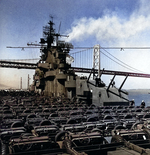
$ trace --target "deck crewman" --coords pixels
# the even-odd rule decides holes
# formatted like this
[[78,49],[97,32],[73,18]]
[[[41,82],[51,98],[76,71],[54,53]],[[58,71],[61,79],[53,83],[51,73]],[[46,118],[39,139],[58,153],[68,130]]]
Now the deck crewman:
[[130,102],[130,106],[135,106],[135,102],[133,98]]
[[143,108],[145,108],[145,104],[144,100],[142,100],[141,105],[140,107]]

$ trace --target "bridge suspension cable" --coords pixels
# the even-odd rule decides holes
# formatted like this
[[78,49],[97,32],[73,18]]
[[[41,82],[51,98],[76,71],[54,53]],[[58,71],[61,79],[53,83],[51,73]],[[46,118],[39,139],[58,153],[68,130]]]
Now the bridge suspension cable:
[[[122,50],[127,49],[146,49],[144,50],[150,49],[150,47],[102,47],[100,48],[107,49],[118,49]],[[93,49],[95,47],[74,47],[74,49]]]
[[[111,60],[112,61],[121,66],[127,69],[136,72],[134,71],[139,72],[145,73],[144,72],[133,67],[127,64],[116,57],[106,50],[107,49],[118,49],[122,50],[127,49],[150,49],[150,47],[100,47],[100,53],[101,53]],[[80,54],[81,57],[81,53],[82,53],[84,52],[86,56],[87,51],[86,53],[86,51],[95,48],[93,47],[87,47],[89,48],[84,47],[82,48],[87,48],[73,53],[70,53],[70,55],[74,55],[75,57],[75,61],[76,61],[76,54]],[[83,61],[85,61],[85,56],[84,59]],[[76,66],[76,62],[75,62],[75,66]],[[104,51],[104,52],[102,51],[103,49]],[[76,49],[78,49],[77,47]]]
[[[133,71],[143,72],[143,71],[137,69],[125,63],[119,59],[114,56],[105,49],[102,48],[104,51],[107,52],[109,55],[112,56],[114,59],[111,58],[112,58],[106,55],[104,52],[102,52],[101,50],[100,51],[101,53],[119,65],[121,65],[123,67]],[[116,59],[115,61],[114,59]],[[118,60],[116,61],[116,60]],[[117,61],[119,61],[117,62]],[[119,62],[120,62],[120,63]]]

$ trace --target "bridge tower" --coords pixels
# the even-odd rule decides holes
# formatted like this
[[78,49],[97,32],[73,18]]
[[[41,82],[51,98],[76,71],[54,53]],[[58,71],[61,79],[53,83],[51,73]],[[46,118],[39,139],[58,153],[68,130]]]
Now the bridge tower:
[[[96,45],[94,46],[93,57],[93,68],[94,70],[98,69],[98,77],[100,77],[100,45]],[[95,77],[95,72],[93,75],[93,80]]]

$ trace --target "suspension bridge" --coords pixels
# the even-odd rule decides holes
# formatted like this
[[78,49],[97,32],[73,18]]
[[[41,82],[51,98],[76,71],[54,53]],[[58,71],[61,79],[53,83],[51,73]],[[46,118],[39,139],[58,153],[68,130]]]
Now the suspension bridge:
[[[107,50],[110,48],[105,48],[98,46],[100,45],[95,45],[94,47],[84,48],[83,49],[79,51],[78,48],[73,51],[70,52],[69,55],[74,58],[74,60],[71,66],[72,66],[72,69],[76,72],[85,73],[89,73],[94,72],[94,73],[99,75],[100,77],[102,74],[111,75],[128,76],[139,77],[143,77],[150,78],[150,74],[145,74],[141,71],[131,66],[130,66],[113,55]],[[40,59],[41,58],[34,58],[32,59],[1,59],[0,62],[0,67],[10,68],[27,69],[35,69],[38,67],[38,63]],[[114,66],[112,64],[118,65],[120,69],[117,71],[110,67]],[[119,49],[122,51],[126,48],[114,47],[110,49]],[[137,49],[135,46],[133,49]]]

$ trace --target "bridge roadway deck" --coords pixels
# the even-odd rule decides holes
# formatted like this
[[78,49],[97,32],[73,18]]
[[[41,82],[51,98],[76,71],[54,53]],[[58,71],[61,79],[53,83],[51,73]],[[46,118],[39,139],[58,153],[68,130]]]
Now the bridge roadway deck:
[[6,61],[0,61],[0,67],[11,68],[24,69],[36,69],[37,68],[37,64],[33,63],[28,63],[20,62]]
[[[112,75],[124,76],[128,76],[139,77],[150,78],[150,74],[137,73],[129,72],[116,71],[108,70],[100,70],[101,74]],[[91,73],[91,71],[92,69],[87,68],[83,68],[71,67],[73,68],[75,72],[87,73]],[[98,70],[95,70],[95,73],[98,73]]]
[[[0,61],[0,67],[9,68],[25,69],[35,69],[37,68],[37,64],[35,63],[28,63],[20,62],[4,61]],[[108,70],[101,70],[101,74],[110,75],[126,76],[138,77],[149,78],[150,78],[150,74],[137,73],[129,72],[116,71]],[[98,73],[98,70],[93,70],[89,68],[82,68],[76,67],[72,67],[72,68],[75,72],[86,73],[91,73],[92,70],[92,72],[95,71],[93,72]]]

